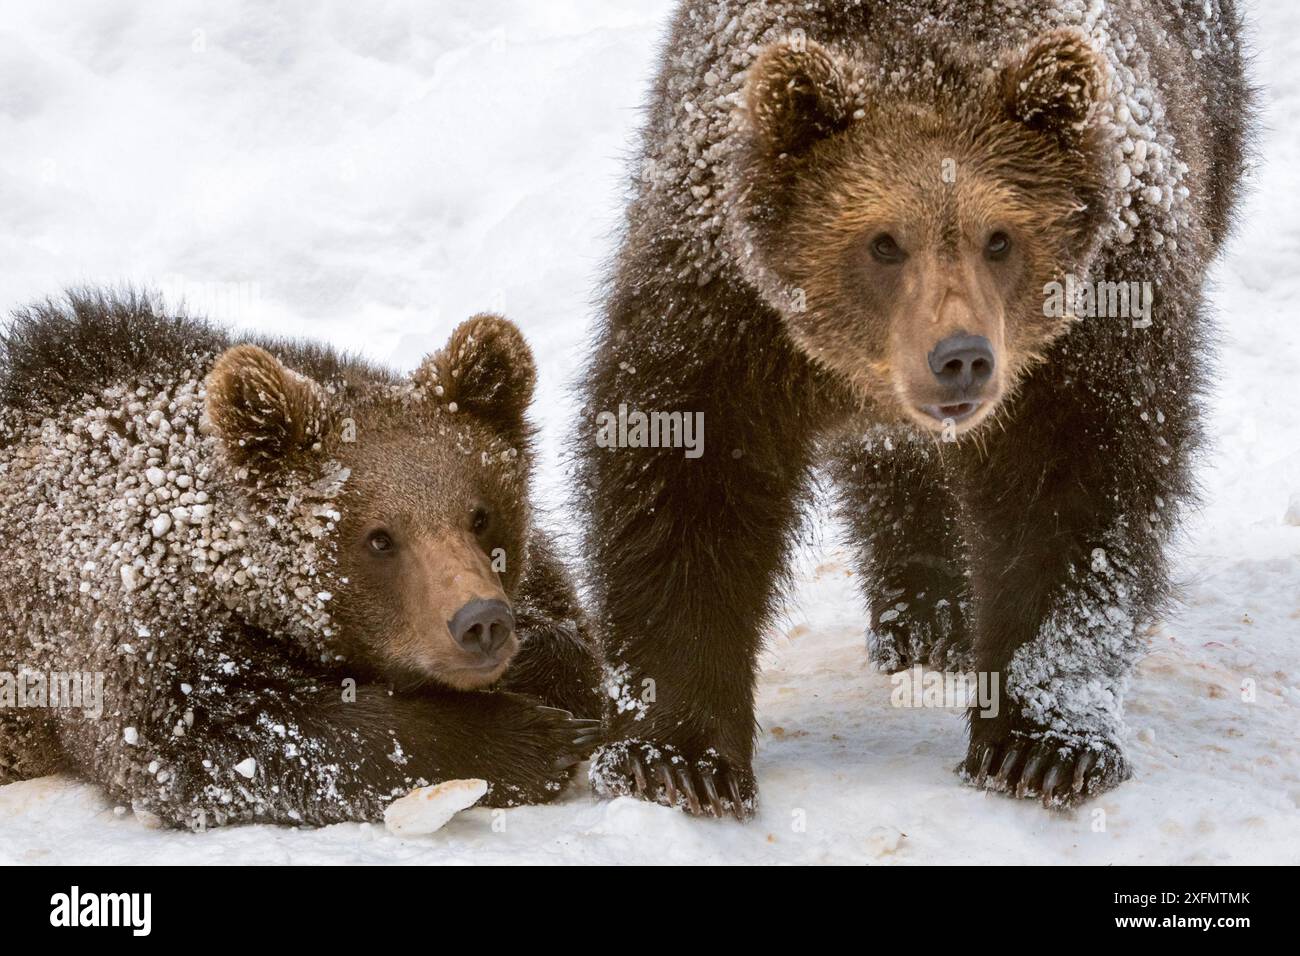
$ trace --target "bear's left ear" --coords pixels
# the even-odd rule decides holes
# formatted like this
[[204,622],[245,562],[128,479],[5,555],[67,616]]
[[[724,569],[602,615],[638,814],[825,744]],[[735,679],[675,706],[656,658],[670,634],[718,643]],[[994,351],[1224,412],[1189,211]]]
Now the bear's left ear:
[[264,475],[303,466],[318,457],[330,428],[330,416],[324,392],[316,382],[287,368],[274,356],[256,345],[244,344],[229,349],[218,358],[206,380],[206,410],[208,420],[218,434],[231,461]]
[[818,142],[843,130],[851,124],[855,109],[847,70],[831,51],[812,40],[794,38],[777,42],[765,48],[750,68],[745,93],[749,125],[758,140],[771,155],[802,155]]
[[471,414],[484,420],[515,444],[525,444],[532,431],[524,415],[532,400],[536,381],[536,368],[531,350],[517,327],[504,317],[481,313],[469,319],[456,328],[446,346],[424,360],[413,376],[415,383],[450,409]]
[[1101,59],[1085,34],[1078,30],[1065,28],[1041,36],[1019,57],[1003,70],[1001,81],[1002,97],[1012,117],[1034,129],[1053,134],[1066,144],[1077,143],[1095,104],[1105,88],[1105,74]]

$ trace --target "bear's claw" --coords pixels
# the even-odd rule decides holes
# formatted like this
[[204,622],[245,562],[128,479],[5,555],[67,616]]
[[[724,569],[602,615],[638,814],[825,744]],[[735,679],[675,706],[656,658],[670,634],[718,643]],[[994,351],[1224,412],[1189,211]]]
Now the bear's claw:
[[710,752],[691,765],[671,747],[624,740],[597,756],[593,769],[593,779],[597,781],[597,788],[613,795],[632,795],[648,801],[686,810],[693,815],[721,819],[729,812],[742,823],[754,813],[754,789],[751,777]]
[[957,768],[959,775],[974,787],[1004,793],[1018,798],[1035,797],[1048,809],[1069,809],[1116,786],[1130,775],[1129,765],[1117,748],[1076,748],[1048,741],[1035,741],[1016,735],[1003,743],[972,743],[967,758]]
[[602,738],[602,724],[600,720],[575,718],[571,712],[560,708],[542,705],[534,709],[546,719],[556,721],[559,725],[559,734],[564,742],[561,746],[561,754],[552,763],[553,770],[560,772],[575,766],[588,758]]

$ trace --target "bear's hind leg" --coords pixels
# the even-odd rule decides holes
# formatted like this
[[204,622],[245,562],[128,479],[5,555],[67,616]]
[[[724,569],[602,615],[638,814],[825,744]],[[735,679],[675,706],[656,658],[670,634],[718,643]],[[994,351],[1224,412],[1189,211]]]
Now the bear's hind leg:
[[957,505],[942,460],[942,451],[931,439],[902,435],[889,439],[876,436],[845,439],[835,448],[833,473],[841,512],[857,557],[862,586],[869,608],[868,648],[872,659],[883,671],[896,672],[916,665],[961,672],[971,666],[971,648],[968,628],[969,598],[965,549],[957,521]]

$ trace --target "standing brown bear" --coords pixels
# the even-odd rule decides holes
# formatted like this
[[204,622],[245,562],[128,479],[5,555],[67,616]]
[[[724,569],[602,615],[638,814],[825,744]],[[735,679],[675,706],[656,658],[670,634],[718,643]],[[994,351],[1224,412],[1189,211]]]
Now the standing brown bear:
[[970,666],[999,677],[1003,696],[997,717],[970,716],[970,749],[959,770],[972,784],[1065,807],[1109,789],[1132,773],[1122,747],[1122,691],[1149,622],[1169,596],[1164,547],[1191,492],[1201,393],[1211,378],[1202,289],[1206,269],[1222,246],[1239,188],[1250,107],[1236,6],[1228,0],[1200,3],[1058,0],[821,0],[757,3],[685,0],[678,9],[654,92],[638,180],[586,389],[590,415],[701,414],[706,437],[702,456],[638,434],[618,448],[583,435],[583,490],[592,528],[588,551],[610,672],[608,739],[591,767],[595,787],[713,814],[753,812],[754,664],[811,470],[824,464],[836,479],[871,612],[870,649],[881,665]]
[[246,821],[313,824],[378,819],[392,799],[420,785],[469,776],[488,781],[488,805],[542,802],[556,796],[594,740],[596,710],[599,671],[571,585],[533,521],[528,499],[532,432],[525,418],[536,378],[531,353],[514,325],[493,315],[468,320],[408,378],[306,343],[240,341],[199,320],[167,316],[145,297],[73,293],[66,304],[48,303],[16,314],[0,336],[0,751],[0,784],[61,770],[99,783],[117,803],[167,825],[195,827]]

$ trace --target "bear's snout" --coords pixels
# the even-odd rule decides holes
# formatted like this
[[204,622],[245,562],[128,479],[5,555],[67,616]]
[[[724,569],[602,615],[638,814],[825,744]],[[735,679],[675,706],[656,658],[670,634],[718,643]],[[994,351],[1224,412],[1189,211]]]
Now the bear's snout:
[[994,352],[988,339],[981,335],[956,334],[948,337],[939,342],[928,356],[928,364],[939,385],[952,392],[954,398],[978,398],[992,378],[995,362]]
[[496,656],[507,643],[514,629],[514,619],[510,607],[503,600],[475,598],[459,609],[448,623],[448,628],[456,644],[467,651],[490,657]]
[[996,348],[989,337],[962,329],[943,337],[926,352],[924,367],[915,362],[906,391],[910,397],[913,414],[930,427],[957,425],[972,426],[1000,400],[999,361]]

